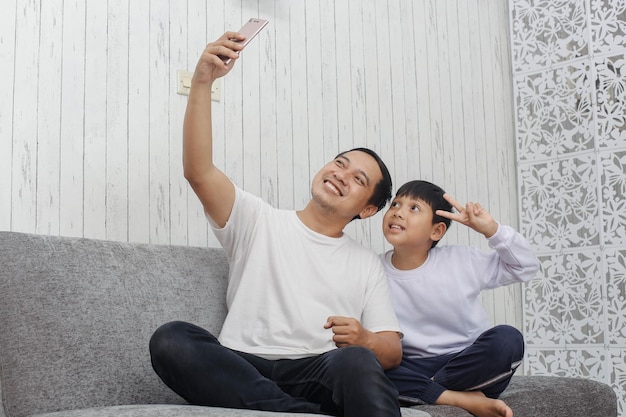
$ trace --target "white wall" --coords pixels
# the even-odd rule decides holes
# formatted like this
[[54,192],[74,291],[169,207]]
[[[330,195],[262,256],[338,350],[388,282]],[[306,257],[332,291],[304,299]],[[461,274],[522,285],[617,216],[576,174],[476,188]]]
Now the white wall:
[[[199,1],[3,0],[0,32],[0,230],[140,242],[209,246],[217,245],[207,226],[198,202],[181,175],[181,129],[186,97],[176,94],[176,70],[192,69],[205,44],[253,16],[270,19],[270,25],[248,46],[236,68],[222,81],[222,100],[214,106],[215,154],[219,165],[236,183],[281,208],[301,208],[308,199],[311,175],[341,150],[366,145],[380,153],[391,169],[396,186],[416,177],[436,182],[461,201],[479,200],[502,222],[517,226],[517,200],[507,2],[496,0],[394,0],[378,1],[283,0]],[[521,325],[520,288],[515,286],[485,295],[484,302],[495,321]],[[373,220],[352,223],[347,232],[378,252],[386,248],[377,215]],[[445,241],[485,246],[484,239],[455,224]]]
[[521,229],[537,251],[541,265],[538,277],[524,288],[524,329],[527,345],[527,373],[592,378],[612,385],[618,396],[619,416],[626,416],[626,297],[626,219],[625,215],[626,173],[626,3],[603,0],[539,0],[530,4],[524,0],[510,0],[520,194]]

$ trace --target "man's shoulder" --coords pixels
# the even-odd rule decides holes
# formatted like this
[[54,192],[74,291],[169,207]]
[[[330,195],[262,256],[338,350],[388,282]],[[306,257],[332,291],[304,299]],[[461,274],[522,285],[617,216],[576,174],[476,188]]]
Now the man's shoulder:
[[371,256],[378,259],[380,255],[370,248],[359,242],[350,235],[344,234],[344,238],[345,238],[347,243],[352,250],[362,252],[364,255]]

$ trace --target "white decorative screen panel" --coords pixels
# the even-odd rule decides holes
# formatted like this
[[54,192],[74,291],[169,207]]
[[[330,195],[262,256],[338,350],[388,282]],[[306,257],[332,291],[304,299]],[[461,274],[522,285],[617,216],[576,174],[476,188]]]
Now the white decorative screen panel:
[[601,179],[601,192],[604,202],[602,215],[603,219],[603,225],[604,239],[605,243],[611,245],[626,246],[626,151],[617,152],[601,153],[601,159],[603,172]]
[[573,152],[594,150],[593,131],[592,95],[589,62],[582,61],[571,65],[539,73],[535,73],[516,78],[518,126],[518,148],[521,161],[550,158]]
[[626,119],[626,55],[620,55],[596,58],[595,67],[597,76],[596,85],[597,89],[596,94],[596,113],[598,128],[598,147],[603,148],[623,147],[626,137],[626,131],[625,127]]
[[525,370],[528,374],[569,376],[594,379],[611,384],[617,393],[620,416],[626,417],[626,56],[626,0],[577,0],[541,1],[510,0],[511,34],[520,213],[520,228],[536,250],[541,265],[538,277],[524,287],[524,330],[527,346]]
[[623,48],[626,43],[626,0],[593,0],[591,3],[591,14],[590,18],[594,53],[608,53]]
[[521,231],[540,252],[597,245],[600,241],[599,232],[599,216],[596,165],[596,158],[592,152],[573,157],[532,164],[520,164],[521,199]]
[[626,311],[626,249],[621,250],[611,250],[607,251],[605,260],[606,264],[607,294],[607,316],[609,343],[622,346],[626,345],[626,316],[623,311]]
[[525,287],[525,300],[533,300],[533,304],[527,307],[525,317],[526,342],[530,345],[558,345],[562,346],[574,344],[603,344],[605,336],[605,322],[602,282],[587,278],[600,275],[601,264],[599,250],[573,253],[563,253],[539,256],[540,266],[538,277]]
[[588,54],[586,7],[586,0],[511,0],[513,18],[511,23],[512,29],[512,43],[513,67],[515,72],[520,72],[545,68]]
[[527,362],[531,374],[552,375],[566,377],[572,377],[587,378],[597,380],[603,380],[608,371],[607,352],[603,349],[529,349]]

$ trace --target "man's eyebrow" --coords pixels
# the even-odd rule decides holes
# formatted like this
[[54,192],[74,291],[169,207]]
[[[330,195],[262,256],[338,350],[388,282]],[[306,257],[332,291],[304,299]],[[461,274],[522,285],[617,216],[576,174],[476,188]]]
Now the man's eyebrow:
[[[369,186],[370,184],[370,179],[368,175],[362,170],[359,170],[360,174],[365,178],[366,185]],[[351,162],[349,158],[348,157],[344,155],[341,155],[337,157],[337,159],[340,158],[345,159],[348,163],[349,164]]]

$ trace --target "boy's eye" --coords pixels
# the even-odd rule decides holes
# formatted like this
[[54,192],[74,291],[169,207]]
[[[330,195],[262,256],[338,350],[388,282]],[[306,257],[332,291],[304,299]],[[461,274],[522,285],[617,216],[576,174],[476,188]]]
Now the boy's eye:
[[396,207],[400,206],[399,205],[399,203],[394,201],[395,202],[392,202],[390,206],[395,208]]
[[414,211],[420,211],[420,210],[419,206],[415,205],[411,207],[411,210]]

